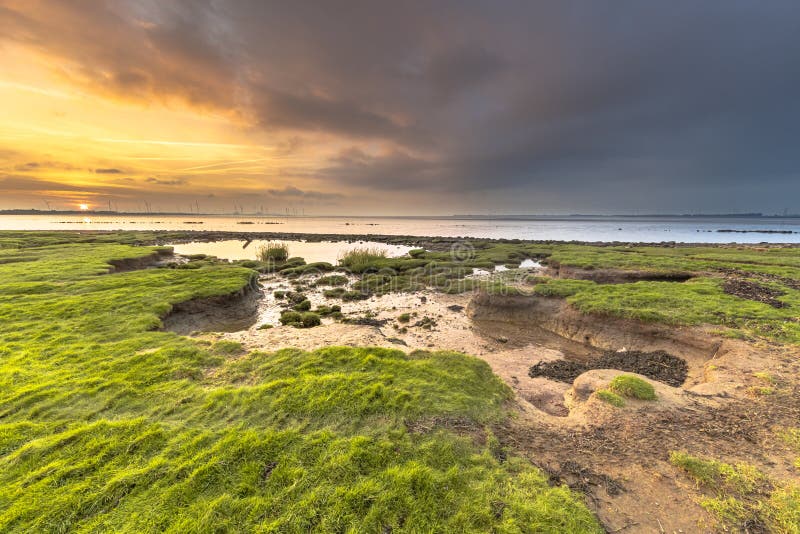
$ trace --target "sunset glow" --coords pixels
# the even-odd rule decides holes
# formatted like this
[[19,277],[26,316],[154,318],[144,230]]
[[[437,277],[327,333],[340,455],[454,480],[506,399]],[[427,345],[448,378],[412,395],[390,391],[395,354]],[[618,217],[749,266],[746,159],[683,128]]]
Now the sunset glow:
[[[797,151],[785,141],[797,137],[800,112],[777,104],[793,98],[800,86],[794,74],[796,31],[791,3],[764,10],[755,5],[719,13],[703,4],[677,11],[668,6],[625,5],[609,11],[588,2],[579,15],[561,4],[495,9],[489,4],[395,5],[352,4],[343,19],[339,8],[264,2],[200,2],[0,0],[0,208],[67,209],[84,202],[97,209],[144,212],[281,212],[298,209],[313,214],[584,213],[784,211],[787,198],[800,196]],[[674,36],[689,29],[680,50],[674,50]],[[637,25],[617,27],[619,20],[638,20]],[[713,46],[698,45],[714,34]]]

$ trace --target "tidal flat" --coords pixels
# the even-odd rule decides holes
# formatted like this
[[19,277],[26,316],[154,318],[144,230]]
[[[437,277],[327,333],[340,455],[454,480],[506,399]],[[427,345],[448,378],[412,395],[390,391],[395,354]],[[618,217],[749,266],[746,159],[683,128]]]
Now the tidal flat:
[[[590,244],[369,235],[370,241],[405,247],[402,254],[349,245],[335,261],[308,261],[289,250],[284,258],[228,259],[201,252],[202,242],[237,238],[238,233],[126,232],[0,232],[0,531],[20,531],[464,532],[747,531],[797,532],[800,521],[800,450],[794,437],[800,428],[800,247],[781,245]],[[180,255],[165,243],[201,242],[192,254]],[[312,242],[320,236],[296,235],[292,238]]]

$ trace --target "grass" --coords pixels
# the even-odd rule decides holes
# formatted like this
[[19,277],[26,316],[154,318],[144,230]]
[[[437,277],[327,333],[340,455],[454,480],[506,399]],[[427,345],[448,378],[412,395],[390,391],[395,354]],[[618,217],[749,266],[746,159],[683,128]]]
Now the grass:
[[605,389],[600,390],[596,391],[597,398],[615,407],[623,407],[625,403],[624,399],[620,396],[612,391]]
[[346,268],[352,272],[357,273],[361,273],[372,267],[376,264],[387,258],[387,251],[378,247],[358,247],[347,251],[339,257],[339,265]]
[[323,276],[316,280],[315,285],[320,286],[342,286],[347,284],[349,280],[348,280],[347,276],[338,274],[329,275]]
[[[603,532],[581,498],[565,487],[551,487],[543,473],[511,452],[499,455],[485,427],[505,421],[511,393],[483,361],[457,353],[412,353],[376,348],[333,347],[311,352],[285,349],[272,353],[246,353],[239,344],[223,341],[212,344],[158,330],[160,319],[176,302],[231,293],[252,282],[253,270],[212,261],[190,269],[150,269],[109,274],[109,260],[144,257],[154,249],[111,242],[114,236],[130,244],[138,239],[132,233],[77,237],[75,243],[64,243],[62,234],[0,233],[0,436],[0,532],[112,531],[117,532],[308,532],[452,531],[467,532]],[[476,438],[453,433],[435,422],[451,420],[475,429]],[[407,430],[413,421],[429,421],[426,433]]]
[[617,375],[611,382],[609,386],[609,390],[624,397],[640,400],[646,400],[648,401],[656,399],[656,394],[652,385],[646,381],[638,377],[631,375]]
[[257,248],[257,258],[263,262],[280,263],[286,262],[289,258],[289,249],[288,244],[276,241],[268,241]]
[[[800,455],[800,426],[797,428],[788,428],[779,434],[781,438],[796,454]],[[800,456],[794,462],[795,467],[800,471]]]
[[321,324],[320,314],[313,312],[306,311],[293,311],[289,310],[281,312],[280,319],[281,324],[288,326],[293,326],[297,328],[310,328]]
[[798,534],[800,530],[800,484],[777,484],[755,467],[745,463],[729,464],[712,459],[697,457],[681,451],[673,451],[670,455],[670,462],[682,470],[695,481],[698,487],[711,494],[700,499],[699,504],[710,512],[728,529],[747,530],[747,525],[764,525],[766,531],[787,534]]

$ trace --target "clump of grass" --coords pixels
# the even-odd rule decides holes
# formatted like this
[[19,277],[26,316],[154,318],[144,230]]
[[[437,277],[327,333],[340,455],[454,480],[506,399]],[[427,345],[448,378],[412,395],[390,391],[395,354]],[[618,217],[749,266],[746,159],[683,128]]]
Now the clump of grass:
[[336,287],[335,288],[323,290],[323,296],[326,298],[342,298],[347,291],[344,287]]
[[300,312],[309,311],[311,308],[311,302],[307,299],[304,300],[299,302],[293,306],[293,309]]
[[300,312],[288,310],[281,313],[280,320],[281,324],[298,328],[308,328],[320,325],[321,323],[321,319],[319,314],[312,312]]
[[273,296],[277,299],[282,299],[286,297],[287,293],[287,291],[283,290],[278,290],[273,292]]
[[338,274],[333,274],[320,277],[315,283],[315,285],[320,286],[342,286],[347,284],[348,280],[347,276]]
[[615,407],[623,407],[625,404],[624,399],[615,393],[609,390],[605,389],[601,389],[596,391],[597,398]]
[[757,372],[753,373],[753,376],[758,379],[770,384],[774,384],[775,380],[773,376],[769,373],[765,371],[760,371],[762,372]]
[[361,273],[371,268],[376,268],[380,266],[380,261],[387,259],[387,251],[378,247],[357,247],[343,253],[339,258],[339,264],[353,272],[357,273]]
[[353,290],[351,291],[346,291],[341,294],[341,298],[345,301],[350,301],[365,300],[371,296],[368,292]]
[[403,313],[397,317],[397,321],[401,323],[407,323],[410,321],[411,317],[410,313]]
[[655,390],[651,384],[641,378],[631,375],[617,375],[611,382],[608,389],[625,397],[641,400],[656,400],[656,395]]
[[286,262],[289,258],[289,249],[288,244],[277,241],[268,241],[268,242],[259,246],[257,250],[257,257],[261,262],[281,263]]
[[714,460],[697,457],[681,451],[673,451],[670,455],[670,463],[682,469],[694,479],[697,483],[716,490],[740,494],[747,494],[759,490],[767,481],[767,477],[753,466],[743,463],[733,465]]
[[769,396],[775,394],[776,390],[774,387],[768,386],[752,386],[747,389],[747,392],[754,396]]

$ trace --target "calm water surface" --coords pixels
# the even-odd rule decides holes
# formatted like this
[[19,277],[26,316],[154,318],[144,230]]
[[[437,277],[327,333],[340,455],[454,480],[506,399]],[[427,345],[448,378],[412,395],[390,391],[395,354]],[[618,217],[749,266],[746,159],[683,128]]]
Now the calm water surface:
[[[329,217],[167,216],[151,215],[99,216],[57,215],[0,215],[0,229],[33,230],[110,230],[114,229],[137,230],[205,230],[251,232],[291,232],[345,234],[372,234],[551,240],[663,242],[756,243],[761,242],[800,243],[800,219],[726,218],[683,218],[677,217],[631,218],[546,218],[530,220],[411,218],[384,217],[364,218]],[[736,233],[719,233],[718,229],[749,230],[778,230],[796,232],[791,234]]]
[[[288,245],[290,256],[298,256],[304,258],[308,263],[315,262],[327,262],[335,265],[340,257],[349,250],[366,247],[383,250],[391,257],[397,257],[405,255],[412,247],[393,245],[367,241],[341,242],[311,242],[284,240],[279,241]],[[170,244],[176,253],[184,255],[199,254],[205,254],[231,260],[256,259],[259,247],[267,241],[255,240],[249,243],[238,240],[224,240],[213,242],[196,242],[181,244]]]

